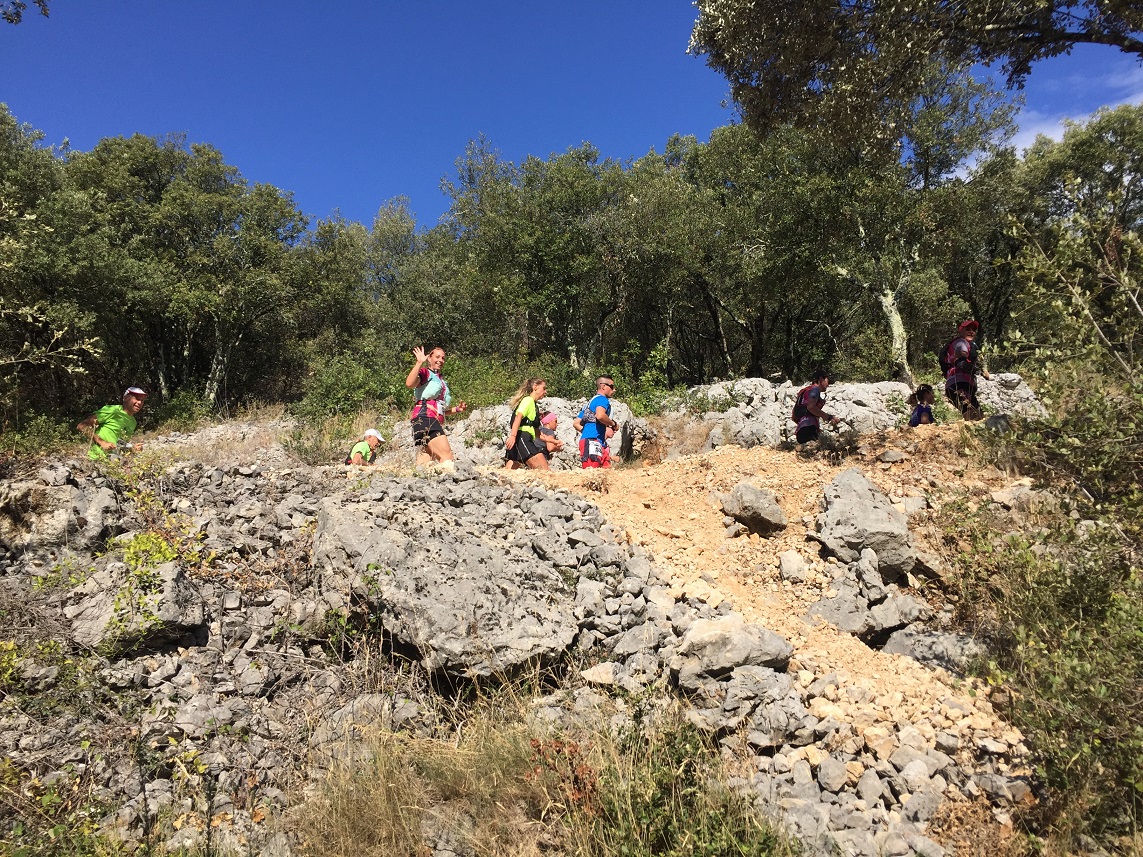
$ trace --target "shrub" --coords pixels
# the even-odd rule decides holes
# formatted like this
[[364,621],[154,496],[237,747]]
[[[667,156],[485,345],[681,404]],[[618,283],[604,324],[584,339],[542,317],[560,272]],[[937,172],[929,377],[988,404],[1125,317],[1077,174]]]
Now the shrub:
[[[719,754],[708,738],[673,714],[657,725],[630,729],[613,738],[604,731],[585,754],[586,764],[564,764],[560,780],[563,792],[574,796],[565,800],[567,828],[574,853],[592,857],[719,857],[790,853],[791,849],[758,814],[749,796],[728,789]],[[548,765],[559,772],[561,766]]]
[[73,424],[45,415],[30,413],[15,421],[10,425],[5,425],[3,433],[0,437],[0,461],[6,458],[23,458],[52,455],[74,449],[81,437],[76,431]]
[[386,410],[396,406],[405,391],[404,380],[408,367],[402,371],[395,363],[373,355],[360,355],[342,354],[329,359],[312,361],[312,373],[305,386],[304,398],[291,409],[306,420],[317,420],[332,416],[354,414],[365,408]]
[[1037,819],[1043,830],[1070,847],[1078,835],[1091,836],[1116,849],[1138,830],[1143,778],[1143,588],[1138,562],[1143,504],[1137,479],[1143,446],[1136,414],[1143,403],[1143,392],[1117,389],[1073,366],[1053,369],[1054,382],[1045,388],[1060,391],[1046,419],[1021,421],[1016,432],[998,437],[980,432],[992,459],[1032,474],[1065,496],[1074,517],[1059,513],[1032,537],[996,542],[994,524],[964,511],[955,526],[974,541],[969,562],[975,566],[966,601],[990,605],[996,621],[996,648],[992,679],[1010,684],[1016,692],[1011,718],[1026,733],[1038,761],[1038,774],[1048,789]]
[[790,853],[790,849],[757,814],[749,797],[727,789],[721,756],[706,738],[683,722],[681,711],[672,710],[654,727],[636,727],[617,735],[601,711],[598,723],[582,724],[582,735],[541,734],[527,714],[533,701],[531,690],[520,683],[447,710],[436,697],[441,730],[435,738],[380,731],[374,738],[368,761],[335,767],[320,794],[303,807],[297,819],[305,853],[316,855],[353,854],[404,857],[426,853],[425,838],[450,837],[456,852],[517,857],[553,853],[594,857],[723,857]]
[[189,390],[181,390],[169,400],[151,410],[151,421],[156,427],[160,426],[165,430],[190,431],[199,427],[210,420],[213,414],[211,403],[196,392]]
[[1031,540],[1012,536],[998,543],[994,524],[963,508],[947,520],[957,539],[968,539],[973,547],[962,554],[967,572],[963,602],[972,606],[974,621],[992,631],[995,658],[983,671],[990,681],[1015,690],[1010,718],[1024,733],[1037,761],[1037,776],[1047,789],[1035,822],[1040,831],[1068,840],[1081,833],[1109,843],[1133,831],[1138,823],[1138,800],[1143,784],[1143,583],[1118,533],[1110,525],[1077,532],[1075,521],[1063,516]]

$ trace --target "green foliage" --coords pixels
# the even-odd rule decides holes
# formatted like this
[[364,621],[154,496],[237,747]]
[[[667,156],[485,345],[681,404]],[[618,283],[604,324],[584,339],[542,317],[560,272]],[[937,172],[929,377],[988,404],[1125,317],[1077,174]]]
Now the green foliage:
[[892,364],[891,344],[888,335],[880,329],[870,328],[858,334],[852,341],[850,346],[837,356],[832,370],[838,380],[869,381],[884,379]]
[[300,460],[313,466],[343,461],[351,441],[356,439],[357,434],[354,430],[354,421],[351,415],[341,415],[323,420],[304,420],[283,441],[284,448]]
[[1143,498],[1137,476],[1143,463],[1143,435],[1137,415],[1143,407],[1143,390],[1120,386],[1088,365],[1051,349],[1039,369],[1049,413],[1044,418],[1021,420],[1014,433],[1002,436],[983,435],[995,460],[1021,468],[1070,498],[1083,524],[1061,516],[1029,542],[1010,541],[997,545],[987,527],[977,537],[978,575],[991,581],[976,594],[992,602],[1000,623],[996,661],[997,677],[1012,683],[1017,693],[1013,720],[1025,733],[1038,758],[1040,775],[1051,789],[1042,811],[1042,826],[1066,841],[1083,834],[1110,845],[1138,830],[1143,782],[1143,638],[1143,589],[1137,556],[1143,540]]
[[213,416],[214,410],[209,402],[200,395],[190,390],[182,390],[175,394],[170,400],[166,401],[151,411],[151,420],[161,431],[191,431],[202,426]]
[[[470,409],[502,404],[511,397],[525,377],[531,376],[539,367],[520,367],[492,357],[457,355],[450,354],[442,372],[448,381],[454,403],[463,400]],[[402,407],[406,410],[411,409],[413,401],[411,391],[406,391],[402,399]]]
[[[718,751],[707,737],[688,724],[672,723],[645,731],[633,728],[612,747],[605,761],[589,775],[576,760],[544,761],[561,779],[561,789],[569,799],[567,821],[575,831],[576,853],[600,857],[720,857],[789,853],[789,849],[758,814],[749,796],[730,791],[719,779]],[[589,751],[584,760],[597,762],[597,757]]]
[[635,368],[641,365],[642,371],[635,373],[613,372],[621,400],[629,406],[635,416],[640,417],[661,412],[665,403],[671,398],[667,380],[668,348],[664,339],[646,356],[640,354],[638,343],[631,343],[624,356],[624,363]]
[[1124,390],[1108,385],[1085,368],[1077,368],[1069,364],[1050,373],[1051,382],[1045,389],[1055,391],[1045,398],[1052,410],[1045,418],[1022,421],[1018,434],[995,440],[997,455],[1012,461],[1021,469],[1051,483],[1078,488],[1094,504],[1094,513],[1110,515],[1137,535],[1143,531],[1143,494],[1137,477],[1143,466],[1143,423],[1138,415],[1143,412],[1143,389]]
[[178,558],[178,548],[161,535],[151,532],[144,532],[133,535],[123,546],[123,560],[133,572],[144,573],[154,569],[163,564]]
[[405,393],[404,372],[394,359],[387,360],[347,354],[343,354],[316,364],[311,377],[307,380],[305,397],[292,408],[300,416],[310,421],[332,416],[344,416],[355,414],[365,408],[382,409],[395,406]]
[[5,426],[5,430],[0,437],[0,459],[9,457],[25,459],[31,457],[57,455],[74,449],[79,437],[73,425],[44,414],[27,413]]
[[351,853],[413,856],[421,852],[426,825],[445,824],[469,853],[490,857],[551,852],[589,857],[729,857],[736,855],[788,855],[795,852],[756,811],[749,795],[730,791],[720,755],[712,743],[682,721],[681,711],[667,712],[658,727],[641,724],[618,736],[599,711],[600,722],[584,729],[584,737],[537,732],[529,713],[543,687],[525,678],[472,698],[445,704],[437,696],[438,735],[378,731],[370,758],[332,767],[320,793],[301,807],[296,817],[305,852],[317,856]]
[[[0,5],[0,17],[6,22],[12,24],[19,24],[22,20],[23,14],[27,9],[27,2],[23,0],[4,0]],[[49,17],[49,0],[33,0],[36,7],[44,17]]]
[[1131,562],[1132,550],[1113,525],[1077,526],[1075,520],[1062,516],[1031,538],[997,538],[996,523],[966,509],[949,508],[946,525],[959,546],[965,572],[962,602],[978,612],[975,620],[994,630],[995,657],[985,675],[992,682],[1013,688],[1015,700],[1007,714],[1023,733],[1036,758],[1037,776],[1049,789],[1037,813],[1036,829],[1063,839],[1066,849],[1073,837],[1086,834],[1110,845],[1139,828],[1139,792],[1143,790],[1143,589],[1139,568]]
[[877,141],[896,140],[905,128],[913,101],[924,95],[926,76],[934,61],[964,69],[977,65],[1002,64],[1010,87],[1020,87],[1035,61],[1068,52],[1077,42],[1110,45],[1132,54],[1143,54],[1138,13],[1128,5],[1111,6],[1091,0],[1028,3],[1012,0],[1000,3],[864,3],[853,0],[817,0],[793,4],[760,4],[743,0],[701,0],[689,51],[706,56],[709,65],[729,78],[732,95],[751,126],[766,130],[789,123],[826,126],[839,135],[857,135]]
[[934,391],[934,400],[932,411],[935,422],[939,424],[945,424],[962,418],[958,409],[953,406],[944,395],[944,381],[937,377],[932,384]]
[[24,770],[9,759],[0,760],[0,836],[0,853],[17,857],[64,857],[110,857],[129,853],[129,849],[121,843],[103,836],[99,830],[99,822],[112,808],[106,801],[95,796],[92,785],[74,769],[66,769],[50,784],[44,784],[32,772]]
[[0,640],[0,689],[6,693],[10,692],[18,687],[20,676],[20,665],[21,657],[18,646],[15,640]]

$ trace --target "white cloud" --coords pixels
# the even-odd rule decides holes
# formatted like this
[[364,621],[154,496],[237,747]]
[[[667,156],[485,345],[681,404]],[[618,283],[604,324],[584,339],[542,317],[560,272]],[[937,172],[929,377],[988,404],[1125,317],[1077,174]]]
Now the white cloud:
[[[1023,108],[1017,118],[1018,130],[1011,142],[1021,154],[1042,134],[1056,140],[1062,139],[1066,119],[1083,124],[1091,119],[1099,108],[1113,108],[1125,104],[1143,104],[1143,66],[1138,62],[1121,56],[1104,62],[1099,65],[1089,62],[1074,62],[1065,73],[1048,74],[1047,80],[1037,79],[1037,68],[1029,78],[1026,93],[1027,101],[1036,105]],[[1064,57],[1055,62],[1065,62]]]

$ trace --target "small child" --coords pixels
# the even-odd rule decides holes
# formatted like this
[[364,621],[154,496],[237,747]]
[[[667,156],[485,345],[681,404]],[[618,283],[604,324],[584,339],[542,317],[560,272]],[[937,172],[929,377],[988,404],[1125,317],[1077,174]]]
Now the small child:
[[544,445],[544,455],[550,459],[553,453],[560,451],[563,447],[563,443],[558,439],[556,432],[558,417],[554,412],[547,412],[540,417],[539,439]]
[[921,384],[908,400],[909,404],[915,405],[909,420],[909,426],[914,427],[924,424],[931,424],[935,422],[933,417],[931,408],[935,400],[935,396],[931,384]]

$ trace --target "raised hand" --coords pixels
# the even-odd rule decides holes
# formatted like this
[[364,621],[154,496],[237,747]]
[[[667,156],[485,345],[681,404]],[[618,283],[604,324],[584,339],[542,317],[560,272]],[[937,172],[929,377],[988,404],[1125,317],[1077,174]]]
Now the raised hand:
[[412,349],[413,356],[418,360],[418,364],[425,363],[427,359],[425,351],[420,345]]

